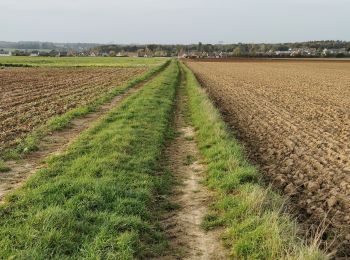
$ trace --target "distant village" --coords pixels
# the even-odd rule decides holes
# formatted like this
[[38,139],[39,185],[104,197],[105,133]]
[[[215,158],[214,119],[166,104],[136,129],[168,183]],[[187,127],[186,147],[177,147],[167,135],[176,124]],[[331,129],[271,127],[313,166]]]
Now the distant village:
[[298,57],[350,57],[350,51],[345,48],[333,49],[329,49],[325,48],[322,50],[318,50],[315,48],[290,48],[287,50],[270,50],[263,52],[262,51],[256,52],[250,52],[246,53],[231,51],[233,52],[222,51],[212,52],[208,52],[202,51],[204,52],[194,51],[186,51],[182,50],[178,56],[182,58],[188,58],[192,59],[201,58],[219,58],[242,57],[285,57],[283,58],[293,57],[297,58]]
[[[201,43],[189,45],[159,45],[155,44],[145,45],[122,45],[112,44],[108,45],[86,44],[73,43],[61,44],[30,42],[11,43],[3,42],[3,45],[0,44],[0,56],[64,57],[72,57],[76,56],[87,57],[140,57],[144,58],[157,57],[170,57],[189,58],[193,59],[200,58],[219,58],[242,57],[299,57],[335,57],[339,58],[346,57],[350,57],[350,42],[340,41],[316,41],[314,42],[275,44],[245,44],[241,43],[235,44],[203,44]],[[32,47],[42,47],[42,49],[36,49]],[[31,47],[26,49],[23,47]]]
[[212,52],[198,51],[191,51],[181,50],[177,53],[169,53],[165,51],[152,51],[148,49],[140,49],[135,52],[122,51],[117,53],[113,51],[108,52],[86,51],[76,52],[78,51],[59,51],[53,50],[49,52],[45,51],[35,51],[37,50],[29,51],[23,50],[7,51],[0,48],[0,56],[24,56],[39,57],[37,56],[46,57],[71,57],[78,56],[85,57],[83,56],[98,57],[142,57],[146,58],[155,57],[167,57],[176,56],[180,58],[189,58],[193,59],[198,58],[218,58],[241,57],[249,56],[250,57],[350,57],[350,51],[345,48],[335,49],[324,49],[320,51],[313,48],[296,48],[283,51],[270,50],[266,52],[258,52],[247,55],[241,55],[233,52],[217,51]]
[[72,51],[61,51],[53,50],[49,51],[27,50],[19,50],[11,51],[0,49],[0,56],[24,56],[39,57],[37,56],[44,57],[73,57],[77,56],[86,57],[146,57],[144,58],[151,57],[166,57],[171,56],[167,52],[163,51],[152,51],[146,48],[147,49],[139,49],[133,52],[127,51],[122,51],[118,52],[112,51],[107,52],[90,50],[80,51],[70,50]]

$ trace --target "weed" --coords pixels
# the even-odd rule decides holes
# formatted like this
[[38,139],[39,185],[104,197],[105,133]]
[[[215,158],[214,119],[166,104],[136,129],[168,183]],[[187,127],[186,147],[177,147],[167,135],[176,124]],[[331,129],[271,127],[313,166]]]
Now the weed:
[[196,157],[192,155],[186,155],[184,162],[184,165],[188,165],[187,166],[192,164],[196,161]]
[[7,172],[11,170],[5,163],[4,161],[0,160],[0,172]]
[[179,209],[181,206],[177,203],[176,203],[169,201],[165,201],[167,202],[163,203],[162,208],[166,211],[173,211]]
[[188,141],[193,141],[194,139],[194,137],[192,136],[185,136],[185,140]]

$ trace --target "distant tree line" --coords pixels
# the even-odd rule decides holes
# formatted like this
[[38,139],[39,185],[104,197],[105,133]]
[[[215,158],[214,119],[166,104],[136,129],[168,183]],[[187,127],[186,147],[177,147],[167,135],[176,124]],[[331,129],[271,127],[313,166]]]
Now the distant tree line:
[[[229,56],[244,57],[249,57],[290,56],[298,57],[301,56],[309,56],[313,57],[324,56],[332,56],[337,57],[350,56],[350,42],[344,41],[335,41],[329,40],[327,41],[316,41],[289,43],[246,43],[224,44],[209,44],[201,43],[184,45],[180,44],[131,44],[127,45],[123,44],[111,44],[105,45],[90,43],[63,43],[41,42],[31,42],[27,41],[19,42],[10,42],[0,41],[0,48],[12,50],[13,55],[29,55],[33,52],[40,52],[40,56],[56,56],[58,51],[60,55],[77,56],[87,56],[91,55],[102,56],[120,56],[129,55],[132,53],[139,53],[139,56],[166,56],[176,56],[181,55],[199,57],[225,57]],[[325,52],[325,49],[334,50],[343,50],[341,51],[333,51]]]
[[4,41],[0,41],[0,48],[6,49],[25,50],[43,50],[41,49],[50,50],[54,50],[58,51],[60,50],[64,51],[73,50],[77,51],[90,49],[99,45],[100,44],[90,43],[59,43],[47,42],[31,41],[9,42]]
[[224,44],[206,44],[199,42],[198,44],[180,45],[149,44],[147,45],[103,45],[92,48],[91,50],[101,53],[107,53],[114,52],[112,53],[127,52],[135,52],[140,49],[148,49],[153,52],[160,51],[166,52],[167,56],[176,56],[180,53],[207,53],[205,54],[224,53],[229,54],[232,56],[246,57],[269,56],[269,53],[282,52],[293,49],[308,50],[313,50],[316,54],[314,55],[320,55],[326,49],[345,49],[348,53],[350,50],[350,42],[344,41],[335,41],[329,40],[327,41],[315,41],[291,43],[275,43],[271,44],[267,43],[246,43]]

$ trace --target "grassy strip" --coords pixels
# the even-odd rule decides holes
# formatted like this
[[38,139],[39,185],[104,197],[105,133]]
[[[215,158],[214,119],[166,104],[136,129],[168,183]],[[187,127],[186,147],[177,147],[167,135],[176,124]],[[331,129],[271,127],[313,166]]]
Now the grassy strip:
[[151,256],[165,246],[164,239],[156,226],[153,215],[156,191],[167,186],[166,179],[155,174],[167,133],[175,96],[175,90],[178,83],[179,66],[173,61],[168,68],[139,91],[130,96],[108,114],[98,125],[83,133],[64,155],[51,158],[46,169],[41,170],[32,176],[24,186],[6,197],[5,204],[0,205],[0,259],[43,259],[87,258],[92,259],[132,259]]
[[225,244],[230,248],[231,257],[240,259],[326,259],[325,255],[317,249],[317,242],[309,247],[299,238],[296,223],[288,214],[283,212],[284,198],[265,186],[259,173],[245,158],[242,150],[238,143],[229,133],[218,111],[213,105],[204,91],[200,87],[193,73],[183,65],[186,75],[187,93],[189,97],[189,111],[192,122],[196,130],[196,138],[201,152],[206,161],[208,168],[206,183],[217,195],[209,213],[203,223],[204,227],[208,229],[220,226],[226,228],[223,236]]
[[95,111],[100,106],[110,101],[115,97],[123,93],[129,89],[142,82],[150,78],[157,73],[165,69],[169,65],[170,61],[170,60],[144,74],[129,81],[123,85],[115,88],[103,96],[95,100],[90,103],[83,106],[80,106],[67,112],[62,115],[56,116],[51,119],[44,125],[36,129],[19,143],[19,145],[14,149],[10,149],[5,151],[0,154],[4,159],[18,159],[22,155],[26,153],[38,150],[38,146],[41,139],[49,133],[55,131],[63,129],[67,127],[73,119],[84,116],[90,113]]

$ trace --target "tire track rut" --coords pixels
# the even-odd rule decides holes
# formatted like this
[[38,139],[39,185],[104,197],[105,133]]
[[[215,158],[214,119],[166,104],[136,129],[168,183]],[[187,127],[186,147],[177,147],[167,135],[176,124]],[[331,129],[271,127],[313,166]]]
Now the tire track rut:
[[206,215],[210,201],[211,194],[202,183],[204,179],[205,165],[201,163],[199,151],[195,141],[193,140],[195,132],[193,128],[186,121],[186,106],[187,98],[185,94],[184,79],[182,79],[182,83],[180,87],[176,102],[176,109],[174,123],[175,132],[179,134],[167,147],[165,154],[166,161],[165,168],[170,169],[176,180],[180,184],[176,186],[169,200],[176,205],[179,205],[179,209],[167,213],[162,221],[162,225],[170,242],[170,248],[166,255],[158,258],[163,260],[174,259],[227,259],[225,250],[221,244],[218,232],[214,231],[205,232],[201,227],[202,218]]

